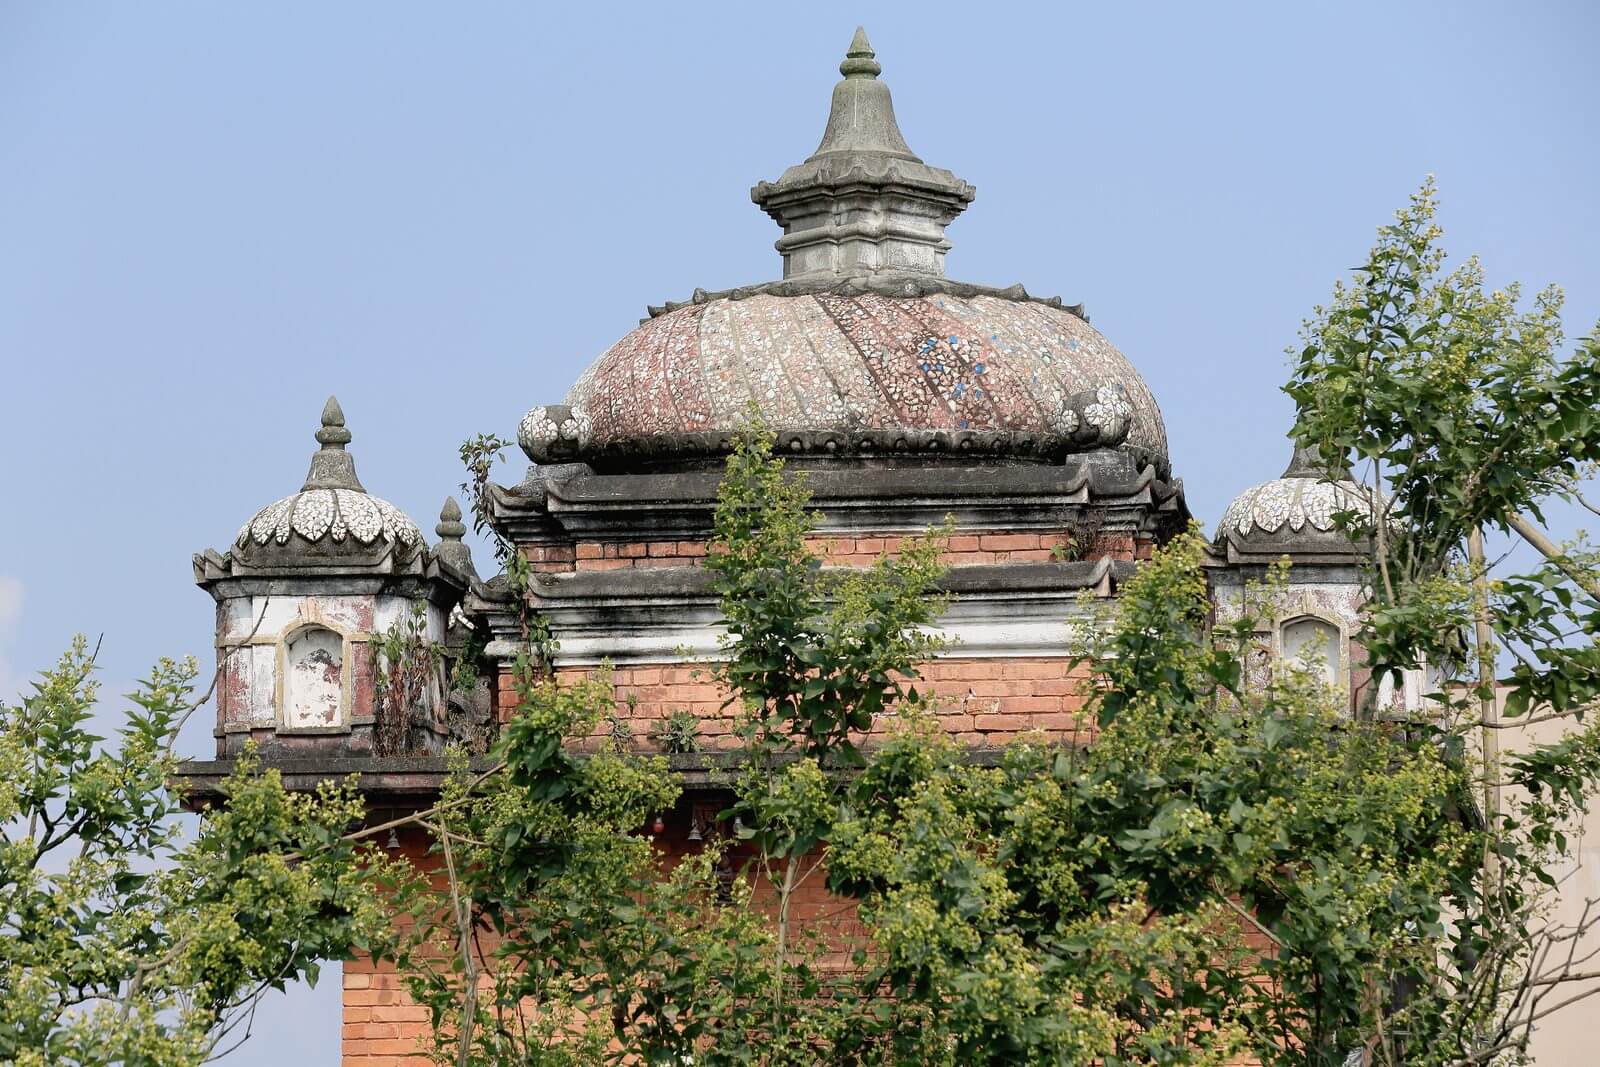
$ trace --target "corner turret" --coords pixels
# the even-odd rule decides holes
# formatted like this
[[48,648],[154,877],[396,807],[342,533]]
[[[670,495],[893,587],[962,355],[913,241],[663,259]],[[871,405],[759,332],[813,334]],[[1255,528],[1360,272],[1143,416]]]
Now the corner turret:
[[352,436],[336,398],[325,404],[308,473],[300,491],[261,508],[240,530],[226,553],[209,549],[194,556],[195,582],[216,600],[218,756],[233,757],[252,739],[266,756],[390,755],[440,751],[449,732],[439,678],[400,677],[380,650],[391,636],[409,646],[443,646],[448,617],[475,578],[456,507],[454,525],[437,551],[430,550],[415,524],[394,505],[364,491],[347,448]]

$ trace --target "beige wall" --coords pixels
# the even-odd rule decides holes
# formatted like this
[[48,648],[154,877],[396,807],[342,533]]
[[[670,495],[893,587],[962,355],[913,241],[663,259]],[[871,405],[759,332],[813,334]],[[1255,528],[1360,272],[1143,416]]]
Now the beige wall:
[[[1600,1063],[1600,991],[1594,997],[1567,1006],[1536,1023],[1530,1051],[1536,1063],[1545,1067],[1582,1067]],[[1585,901],[1600,900],[1600,810],[1591,810],[1585,819],[1569,833],[1569,842],[1575,854],[1558,875],[1559,892],[1552,904],[1550,923],[1574,926],[1583,921]],[[1502,749],[1509,752],[1535,744],[1555,742],[1575,724],[1559,719],[1522,728],[1500,730]],[[1574,964],[1575,971],[1600,972],[1600,911],[1592,912],[1588,920],[1596,925],[1576,945],[1574,959],[1588,961]],[[1600,979],[1564,984],[1544,998],[1543,1007],[1550,1007],[1589,990],[1600,990]]]

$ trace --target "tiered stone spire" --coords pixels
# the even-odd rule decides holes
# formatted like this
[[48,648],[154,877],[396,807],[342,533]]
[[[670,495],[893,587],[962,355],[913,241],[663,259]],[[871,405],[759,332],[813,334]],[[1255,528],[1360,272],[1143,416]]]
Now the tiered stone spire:
[[353,456],[344,449],[352,439],[352,434],[345,426],[345,416],[335,396],[329,396],[321,415],[321,426],[314,436],[322,448],[314,454],[302,491],[313,489],[350,489],[365,492],[356,474]]
[[889,89],[878,77],[881,67],[863,29],[858,27],[839,69],[844,78],[835,86],[827,125],[820,146],[807,160],[787,170],[777,182],[756,184],[751,199],[785,229],[775,248],[783,255],[785,278],[841,278],[890,273],[943,276],[945,254],[951,246],[943,230],[974,199],[975,189],[946,170],[928,166],[910,150],[898,126]]
[[451,496],[444,501],[435,531],[439,541],[434,550],[436,556],[472,578],[476,576],[469,549],[462,541],[467,531],[462,519],[462,512],[455,498]]

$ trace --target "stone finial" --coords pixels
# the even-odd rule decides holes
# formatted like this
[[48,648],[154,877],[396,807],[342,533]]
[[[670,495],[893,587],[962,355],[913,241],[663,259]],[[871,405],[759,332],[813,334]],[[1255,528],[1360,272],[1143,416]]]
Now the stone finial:
[[752,190],[752,199],[785,230],[775,247],[783,254],[785,278],[844,278],[893,273],[941,276],[949,244],[943,229],[974,199],[973,187],[946,170],[928,166],[910,150],[898,126],[888,86],[879,79],[881,67],[863,29],[857,28],[840,68],[843,79],[835,85],[827,124],[819,148],[804,162],[786,170],[777,182],[760,182]]
[[462,540],[466,533],[466,527],[462,521],[462,512],[455,498],[451,496],[444,501],[435,531],[440,540],[434,551],[436,557],[466,574],[476,577],[469,547],[464,544]]
[[324,406],[321,416],[321,426],[314,436],[321,447],[313,456],[308,474],[302,490],[322,488],[365,490],[357,478],[353,457],[344,448],[352,439],[352,434],[345,426],[345,416],[335,396],[330,396]]
[[467,531],[462,521],[462,511],[453,496],[448,496],[443,504],[435,531],[436,535],[443,540],[461,540]]
[[314,436],[317,441],[325,448],[341,449],[352,440],[352,435],[345,427],[345,416],[335,396],[330,395],[325,404],[321,416],[321,427]]
[[872,48],[863,27],[857,26],[844,59],[840,65],[840,73],[846,77],[861,76],[876,78],[881,72],[881,65],[876,62],[875,53]]
[[882,70],[862,28],[858,27],[839,69],[844,79],[835,86],[828,122],[821,142],[811,158],[838,153],[876,153],[917,163],[922,162],[909,148],[898,126],[888,86],[877,79]]

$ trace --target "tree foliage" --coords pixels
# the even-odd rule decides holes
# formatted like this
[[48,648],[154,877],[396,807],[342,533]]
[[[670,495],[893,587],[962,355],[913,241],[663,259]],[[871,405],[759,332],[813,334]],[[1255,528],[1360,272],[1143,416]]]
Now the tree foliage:
[[[576,924],[558,939],[581,983],[574,1018],[609,1020],[584,1046],[596,1058],[699,1062],[1212,1064],[1249,1056],[1267,1064],[1468,1064],[1519,1053],[1549,989],[1576,974],[1539,969],[1558,935],[1539,932],[1540,886],[1553,882],[1600,769],[1592,728],[1503,759],[1504,808],[1477,805],[1484,769],[1469,741],[1496,680],[1471,677],[1479,621],[1516,660],[1503,679],[1512,711],[1579,714],[1592,698],[1595,610],[1593,559],[1580,548],[1549,551],[1533,573],[1487,585],[1466,554],[1469,535],[1484,525],[1515,531],[1553,495],[1576,499],[1599,432],[1594,345],[1561,357],[1556,293],[1520,312],[1515,292],[1484,293],[1476,263],[1442,276],[1429,188],[1381,236],[1369,262],[1311,322],[1293,383],[1303,439],[1317,445],[1332,475],[1351,451],[1368,461],[1377,513],[1340,516],[1351,537],[1373,548],[1372,603],[1359,638],[1377,677],[1431,668],[1433,703],[1411,720],[1379,714],[1376,685],[1356,718],[1311,676],[1290,671],[1262,689],[1246,686],[1243,663],[1261,619],[1213,620],[1201,537],[1185,534],[1143,566],[1078,648],[1092,743],[1065,747],[1032,737],[983,762],[945,736],[913,683],[938,611],[936,536],[869,570],[833,573],[807,548],[816,528],[804,487],[753,433],[729,459],[709,562],[730,634],[712,673],[741,715],[741,769],[728,780],[739,840],[718,842],[662,880],[638,826],[648,805],[614,811],[598,850],[618,867],[584,882],[588,902],[610,901],[586,927],[575,902],[550,904]],[[861,922],[853,942],[790,921],[789,900],[817,877]],[[594,800],[584,760],[562,767],[578,815]],[[536,970],[559,951],[525,940],[513,969]],[[546,1030],[519,1063],[576,1046]],[[1277,572],[1250,601],[1270,613],[1287,577]],[[560,704],[559,688],[529,689],[530,709]],[[742,865],[730,891],[714,874],[736,856]],[[473,856],[491,872],[505,863],[505,851]],[[539,743],[552,760],[563,744],[554,732]],[[610,699],[595,689],[588,724]]]
[[[1471,774],[1460,800],[1481,832],[1479,869],[1461,871],[1440,894],[1450,905],[1449,929],[1438,948],[1442,962],[1399,1014],[1414,1036],[1409,1056],[1425,1043],[1442,1062],[1478,1062],[1522,1052],[1533,1026],[1562,1003],[1592,992],[1567,985],[1584,974],[1596,900],[1586,902],[1575,924],[1561,925],[1546,916],[1558,875],[1572,857],[1568,837],[1586,810],[1597,780],[1597,726],[1584,720],[1600,697],[1600,569],[1580,533],[1553,538],[1542,526],[1554,502],[1595,510],[1583,492],[1600,456],[1600,345],[1591,334],[1568,350],[1560,317],[1562,294],[1549,286],[1525,305],[1517,285],[1491,291],[1475,257],[1447,271],[1431,180],[1380,234],[1368,260],[1308,322],[1288,391],[1300,409],[1296,436],[1317,448],[1331,475],[1354,454],[1376,513],[1342,517],[1354,535],[1371,538],[1370,602],[1359,638],[1375,675],[1398,680],[1402,671],[1427,671],[1432,702],[1417,732]],[[1482,550],[1484,534],[1497,532],[1524,545],[1493,561]],[[1501,757],[1499,735],[1508,728],[1519,730],[1519,750]],[[1373,686],[1363,709],[1372,714],[1379,688]]]
[[247,756],[223,786],[225,801],[185,840],[179,797],[169,786],[176,766],[169,753],[171,737],[191,705],[195,664],[163,660],[140,686],[113,745],[90,731],[98,695],[91,656],[81,638],[18,704],[0,710],[0,1061],[23,1064],[116,1064],[173,1067],[201,1063],[245,1036],[256,996],[299,979],[316,980],[319,962],[380,948],[388,914],[370,890],[368,856],[347,834],[364,809],[349,784],[306,794],[287,793],[277,775]]
[[[1245,600],[1264,616],[1217,621],[1208,587],[1209,550],[1197,530],[1175,537],[1101,608],[1085,601],[1074,659],[1084,683],[1080,743],[1028,736],[1001,752],[974,754],[940,731],[938,702],[916,688],[919,665],[939,651],[941,530],[864,569],[824,567],[804,477],[785,469],[759,426],[738,441],[719,494],[707,567],[727,622],[727,640],[702,670],[728,693],[740,748],[718,784],[727,805],[696,850],[669,858],[652,829],[682,792],[664,757],[631,751],[608,676],[557,679],[550,631],[524,606],[526,653],[513,664],[517,709],[485,757],[455,752],[440,802],[412,818],[431,843],[423,871],[362,850],[361,807],[348,786],[294,797],[248,757],[192,843],[178,839],[166,744],[186,708],[194,668],[164,663],[139,693],[118,746],[87,733],[91,661],[79,645],[7,719],[0,747],[1,1053],[30,1062],[188,1064],[214,1052],[256,989],[315,973],[316,960],[365,951],[396,962],[413,998],[430,1009],[435,1058],[453,1064],[1099,1064],[1109,1067],[1378,1063],[1449,1067],[1517,1061],[1536,1022],[1576,996],[1589,920],[1561,928],[1543,917],[1600,773],[1600,728],[1585,720],[1600,687],[1600,572],[1580,538],[1560,544],[1539,527],[1552,499],[1586,506],[1583,481],[1600,449],[1600,353],[1591,339],[1564,354],[1557,293],[1486,292],[1475,262],[1444,273],[1430,185],[1383,231],[1366,265],[1310,320],[1289,391],[1331,478],[1356,454],[1376,508],[1339,519],[1372,554],[1370,600],[1357,641],[1375,677],[1430,673],[1430,701],[1400,716],[1372,684],[1354,717],[1345,696],[1288,663],[1265,686],[1246,681],[1245,659],[1292,576],[1279,567]],[[1533,567],[1500,577],[1477,549],[1483,529],[1516,535],[1537,550]],[[1496,757],[1500,699],[1511,722],[1558,723],[1556,734]],[[471,486],[483,492],[500,441],[480,438],[464,448]],[[847,925],[795,904],[824,884]],[[527,578],[513,545],[500,546],[515,592]]]
[[1544,555],[1534,569],[1496,582],[1490,620],[1496,644],[1516,658],[1503,682],[1513,716],[1535,705],[1560,714],[1580,709],[1600,696],[1600,651],[1594,645],[1600,599],[1593,558],[1579,543],[1560,550],[1533,527],[1552,500],[1582,501],[1582,481],[1600,459],[1600,345],[1592,335],[1565,352],[1560,289],[1548,286],[1523,308],[1519,285],[1487,291],[1483,267],[1475,257],[1446,272],[1431,180],[1380,234],[1367,262],[1308,323],[1288,392],[1300,408],[1296,435],[1318,448],[1330,472],[1339,472],[1354,454],[1385,519],[1377,524],[1370,618],[1362,639],[1378,672],[1427,666],[1468,675],[1476,658],[1466,653],[1474,618],[1465,556],[1471,532],[1486,528],[1528,538]]

